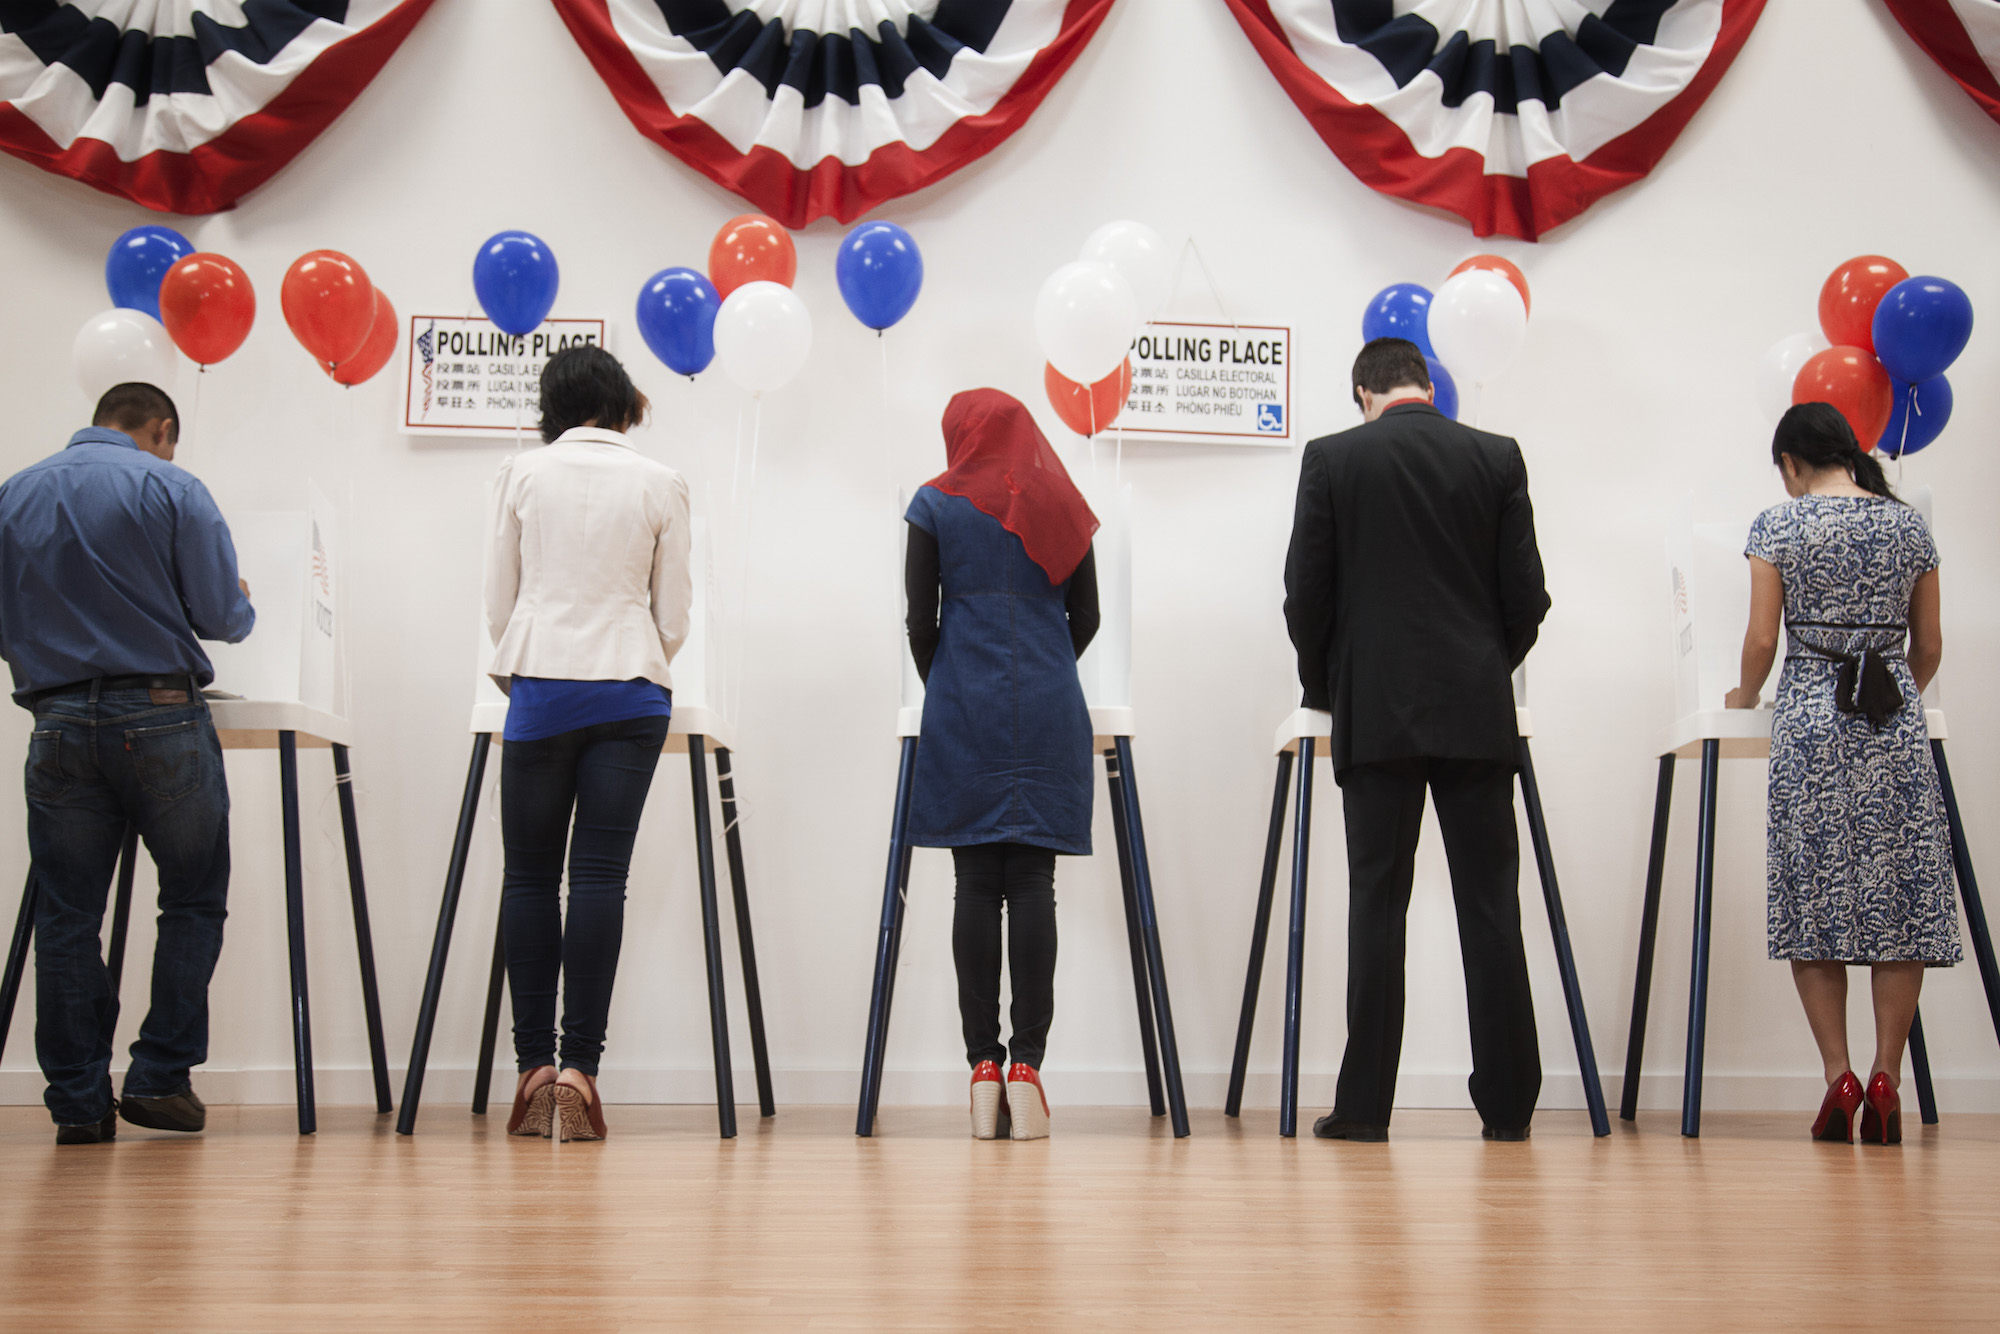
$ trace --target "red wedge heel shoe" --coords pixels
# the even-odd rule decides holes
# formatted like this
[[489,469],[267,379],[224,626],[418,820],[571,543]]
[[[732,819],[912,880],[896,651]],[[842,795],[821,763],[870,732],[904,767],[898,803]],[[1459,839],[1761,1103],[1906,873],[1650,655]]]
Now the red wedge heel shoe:
[[1900,1104],[1899,1092],[1891,1085],[1886,1073],[1876,1073],[1869,1083],[1862,1112],[1860,1132],[1863,1142],[1875,1142],[1885,1145],[1901,1143]]
[[970,1090],[972,1137],[979,1140],[991,1140],[1008,1135],[1008,1102],[1001,1073],[995,1061],[987,1060],[978,1064],[972,1072]]
[[1851,1071],[1845,1071],[1829,1088],[1811,1131],[1814,1140],[1852,1143],[1854,1138],[1854,1118],[1864,1101],[1864,1090],[1857,1076]]

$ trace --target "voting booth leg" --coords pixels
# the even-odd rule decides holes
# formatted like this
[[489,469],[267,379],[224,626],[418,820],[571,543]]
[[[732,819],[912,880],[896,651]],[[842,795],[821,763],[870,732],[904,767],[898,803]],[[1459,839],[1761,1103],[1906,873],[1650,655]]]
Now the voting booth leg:
[[918,738],[904,737],[902,743],[881,915],[878,931],[878,946],[866,1037],[856,1130],[857,1136],[871,1137],[880,1094],[896,951],[904,909],[904,889],[908,873],[907,834]]
[[703,736],[689,735],[688,746],[709,1001],[720,1136],[725,1139],[737,1136],[731,1056],[727,1024],[725,980],[719,929],[719,909],[708,785],[706,748]]
[[117,871],[111,933],[106,954],[106,964],[111,993],[115,998],[119,992],[128,937],[138,845],[137,826],[127,825],[123,838]]
[[1939,1123],[1934,1089],[1919,1007],[1913,1014],[1908,1044],[1922,1123],[1927,1126]]
[[26,965],[29,946],[32,939],[38,896],[38,888],[31,870],[25,882],[4,970],[0,972],[0,1054],[3,1054]]
[[1299,1071],[1300,1021],[1307,893],[1307,880],[1315,740],[1300,737],[1296,781],[1292,872],[1280,1096],[1280,1136],[1296,1136]]
[[1520,780],[1531,841],[1544,894],[1562,987],[1572,1030],[1586,1100],[1594,1135],[1601,1137],[1610,1133],[1598,1066],[1589,1029],[1559,889],[1549,836],[1528,740],[1519,739]]
[[1956,873],[1973,944],[1975,957],[1996,1035],[2000,1037],[2000,965],[1996,965],[1994,946],[1976,880],[1942,742],[1934,739],[1931,746],[1946,810]]
[[1283,828],[1293,756],[1288,750],[1278,756],[1277,777],[1256,906],[1245,986],[1225,1106],[1225,1115],[1239,1117],[1266,948],[1282,842]]
[[745,993],[746,1007],[761,1117],[775,1116],[775,1105],[747,889],[747,883],[733,779],[731,750],[719,745],[715,750],[718,794],[722,810],[725,845]]
[[1152,994],[1132,868],[1130,837],[1123,806],[1123,786],[1114,749],[1104,753],[1116,853],[1127,932],[1151,1116],[1163,1116],[1167,1110],[1159,1070],[1157,1037],[1152,1008]]
[[1675,763],[1675,756],[1671,752],[1660,757],[1634,992],[1620,1110],[1621,1119],[1635,1121],[1649,1007],[1663,876],[1668,838]]
[[1190,1135],[1183,1082],[1172,1015],[1139,796],[1129,737],[1114,737],[1115,753],[1120,772],[1122,795],[1135,890],[1146,952],[1161,1064],[1173,1134],[1178,1139]]
[[279,744],[282,802],[283,846],[291,988],[291,1002],[299,1133],[310,1134],[316,1130],[316,1110],[313,1080],[302,876],[302,858],[298,794],[297,739],[294,731],[280,731]]
[[1683,1097],[1682,1135],[1689,1137],[1699,1136],[1712,913],[1720,741],[1712,738],[1703,740],[1702,749],[1697,848],[1696,890],[1687,1041]]
[[385,1114],[393,1109],[371,928],[362,865],[352,781],[347,747],[336,744],[331,749],[343,829],[344,843],[361,976],[365,1016],[378,1114]]
[[476,1115],[487,1114],[493,1079],[501,1005],[506,980],[504,938],[504,899],[497,917],[494,946],[489,975],[489,985],[483,1012],[481,1043],[475,1069],[475,1083],[470,1111]]
[[492,739],[491,733],[479,733],[474,737],[468,774],[448,869],[397,1124],[397,1132],[407,1136],[413,1132],[434,1028],[454,921],[475,823],[483,777]]

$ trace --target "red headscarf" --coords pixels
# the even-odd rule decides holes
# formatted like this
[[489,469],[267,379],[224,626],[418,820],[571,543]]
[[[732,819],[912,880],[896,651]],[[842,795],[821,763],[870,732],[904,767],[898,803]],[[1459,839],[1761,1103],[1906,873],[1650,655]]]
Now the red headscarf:
[[1021,539],[1027,554],[1057,585],[1070,577],[1087,553],[1099,523],[1028,410],[1020,401],[996,389],[976,389],[955,394],[942,417],[949,468],[928,484],[944,493],[965,498]]

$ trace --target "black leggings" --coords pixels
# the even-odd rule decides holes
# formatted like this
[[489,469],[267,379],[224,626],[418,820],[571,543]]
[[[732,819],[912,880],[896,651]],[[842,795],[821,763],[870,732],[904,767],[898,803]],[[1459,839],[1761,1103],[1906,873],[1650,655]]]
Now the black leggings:
[[1012,1060],[1040,1069],[1053,1016],[1053,988],[1057,943],[1053,881],[1055,852],[1010,842],[953,848],[956,882],[953,940],[963,1032],[969,1066],[991,1059],[1005,1069],[1010,1054],[1000,1039],[1001,905],[1006,904],[1008,925],[1007,951],[1012,988]]
[[[559,975],[563,986],[561,1065],[597,1076],[621,943],[626,883],[637,830],[669,722],[663,716],[592,725],[540,740],[509,741],[504,745],[500,794],[505,862],[502,920],[519,1070],[556,1063],[556,994]],[[566,923],[557,900],[568,846],[569,899]]]

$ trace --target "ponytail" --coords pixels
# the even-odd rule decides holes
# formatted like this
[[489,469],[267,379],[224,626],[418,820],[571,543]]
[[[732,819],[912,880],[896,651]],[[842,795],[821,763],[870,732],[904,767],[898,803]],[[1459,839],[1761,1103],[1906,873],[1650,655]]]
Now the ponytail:
[[1775,466],[1784,455],[1791,455],[1798,463],[1815,470],[1837,467],[1850,473],[1855,483],[1864,490],[1881,497],[1895,499],[1880,463],[1871,453],[1861,449],[1845,417],[1828,402],[1806,402],[1789,407],[1778,424],[1772,441],[1772,458]]

